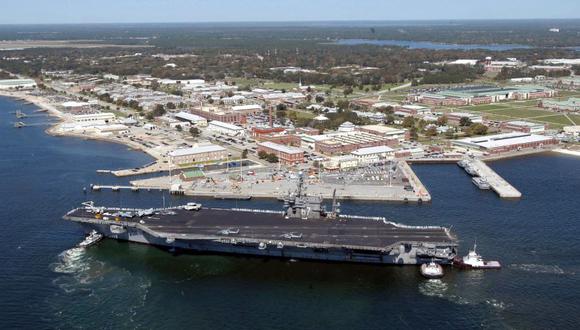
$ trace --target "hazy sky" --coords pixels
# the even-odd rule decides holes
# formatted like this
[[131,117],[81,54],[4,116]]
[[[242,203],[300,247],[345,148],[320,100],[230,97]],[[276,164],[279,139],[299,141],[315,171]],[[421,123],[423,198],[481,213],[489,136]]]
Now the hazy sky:
[[356,0],[0,0],[0,24],[37,23],[98,23],[121,22],[204,22],[227,21],[302,21],[325,20],[377,20],[434,19],[476,19],[493,18],[497,19],[522,18],[580,18],[580,0],[558,0],[552,1],[538,0]]

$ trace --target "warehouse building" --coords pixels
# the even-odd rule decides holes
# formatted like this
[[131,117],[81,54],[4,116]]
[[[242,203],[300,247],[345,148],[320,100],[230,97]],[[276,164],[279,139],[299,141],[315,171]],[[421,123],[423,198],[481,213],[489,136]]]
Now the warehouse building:
[[451,142],[455,145],[468,149],[481,151],[493,154],[497,154],[505,152],[518,151],[524,149],[541,148],[552,145],[558,144],[558,142],[555,138],[527,133],[522,133],[515,132],[511,133],[506,133],[488,136],[467,138]]
[[554,97],[557,94],[555,90],[541,86],[519,86],[507,87],[485,86],[469,86],[449,89],[433,93],[424,93],[409,97],[412,101],[435,106],[461,106],[468,105],[487,104],[510,100],[523,100]]
[[180,121],[183,122],[189,122],[191,125],[199,127],[206,127],[208,124],[207,119],[197,115],[185,112],[180,112],[174,115],[174,117]]
[[208,130],[215,132],[216,132],[230,136],[244,136],[246,132],[244,128],[239,126],[228,123],[223,122],[214,120],[215,121],[211,121],[208,125]]

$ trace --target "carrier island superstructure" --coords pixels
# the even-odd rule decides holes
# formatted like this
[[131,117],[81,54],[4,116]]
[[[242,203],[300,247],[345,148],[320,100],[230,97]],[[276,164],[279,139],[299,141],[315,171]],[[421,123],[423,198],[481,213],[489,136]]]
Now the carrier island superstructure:
[[108,238],[152,245],[173,251],[197,253],[239,255],[293,259],[384,264],[420,264],[433,261],[442,264],[450,264],[457,253],[457,239],[448,228],[436,226],[408,226],[389,221],[384,218],[347,215],[340,214],[340,205],[334,197],[331,209],[327,210],[321,197],[307,195],[300,176],[297,190],[285,197],[283,211],[244,209],[207,208],[192,203],[182,206],[159,209],[125,209],[94,206],[93,202],[87,202],[81,207],[69,211],[63,218],[78,223],[89,233],[94,230]]

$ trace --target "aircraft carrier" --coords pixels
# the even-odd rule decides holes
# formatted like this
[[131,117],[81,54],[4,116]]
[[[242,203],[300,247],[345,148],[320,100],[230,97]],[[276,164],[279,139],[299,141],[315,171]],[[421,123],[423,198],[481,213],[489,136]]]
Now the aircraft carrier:
[[389,221],[381,217],[366,217],[340,214],[339,204],[333,199],[331,209],[327,211],[320,196],[307,196],[300,177],[297,190],[285,199],[283,211],[243,209],[205,208],[193,202],[183,206],[159,209],[124,209],[95,206],[92,202],[87,202],[81,207],[69,211],[63,218],[78,223],[89,233],[94,230],[108,238],[153,245],[177,252],[242,255],[265,257],[340,262],[350,262],[384,264],[420,264],[432,261],[442,264],[451,264],[457,253],[457,239],[448,228],[436,226],[408,226]]

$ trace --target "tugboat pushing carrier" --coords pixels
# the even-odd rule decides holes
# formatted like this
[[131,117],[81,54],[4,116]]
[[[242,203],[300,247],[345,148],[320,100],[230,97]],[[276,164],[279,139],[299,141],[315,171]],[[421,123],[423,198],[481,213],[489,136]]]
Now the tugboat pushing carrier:
[[277,258],[383,264],[421,264],[433,261],[439,264],[450,264],[457,255],[457,239],[448,228],[436,226],[408,226],[392,222],[382,217],[368,217],[340,214],[339,204],[334,196],[331,210],[327,210],[321,197],[306,195],[302,176],[298,179],[298,189],[284,198],[284,211],[212,208],[182,206],[160,209],[124,209],[96,206],[91,202],[84,202],[83,206],[69,211],[63,218],[78,223],[88,232],[95,231],[108,238],[153,245],[174,251],[215,254],[246,255]]

